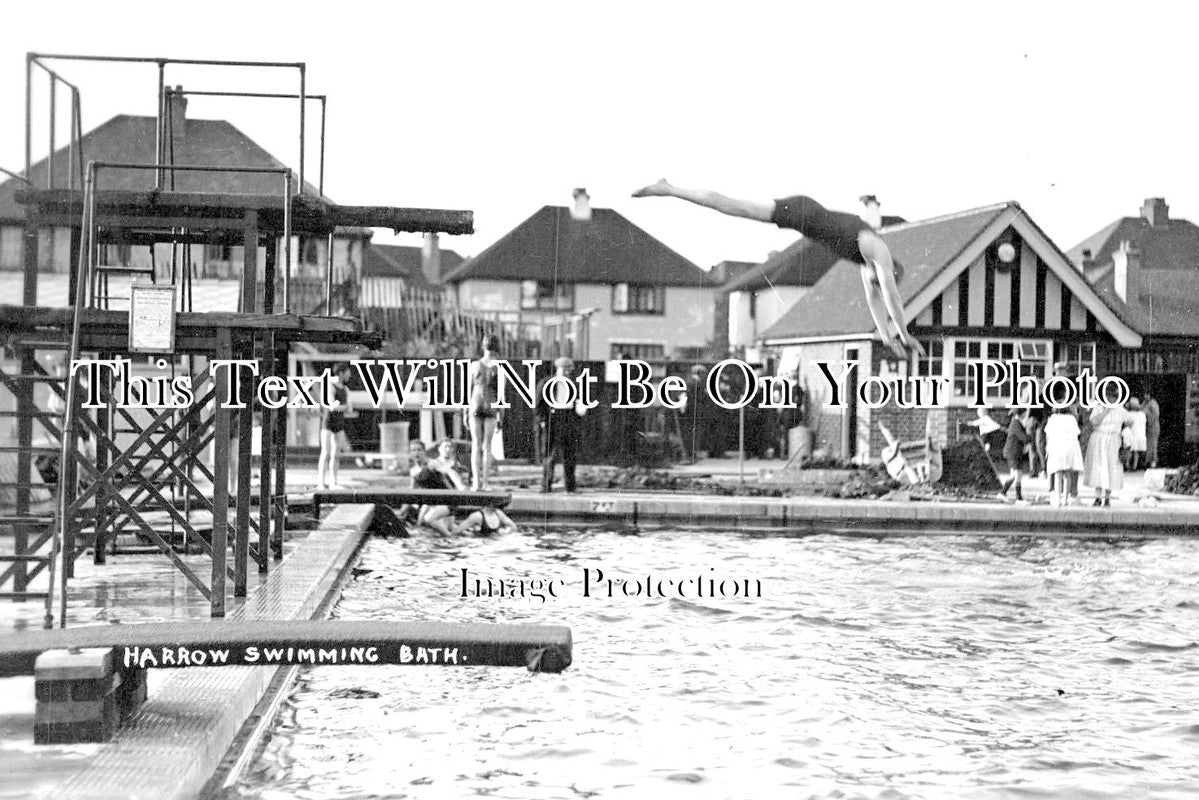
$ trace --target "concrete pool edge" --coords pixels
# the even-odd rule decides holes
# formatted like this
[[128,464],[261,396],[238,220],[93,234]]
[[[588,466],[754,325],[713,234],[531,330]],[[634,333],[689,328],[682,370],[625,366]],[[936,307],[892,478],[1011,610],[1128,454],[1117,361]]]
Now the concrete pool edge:
[[867,534],[904,533],[971,533],[989,535],[1134,536],[1199,536],[1199,512],[1166,507],[1097,508],[1085,505],[1062,508],[955,502],[896,501],[822,498],[708,497],[699,495],[609,494],[545,494],[516,492],[507,510],[519,520],[559,523],[615,523],[631,525],[667,523],[703,526],[726,525],[732,530],[743,526],[802,532],[843,532]]
[[[136,716],[82,768],[60,784],[50,796],[57,798],[195,798],[206,788],[223,763],[230,748],[283,667],[223,667],[219,669],[176,670],[153,692]],[[282,563],[275,565],[264,583],[229,618],[233,619],[311,619],[321,614],[340,587],[366,537],[375,506],[347,505],[336,508]],[[221,624],[221,619],[196,624]]]

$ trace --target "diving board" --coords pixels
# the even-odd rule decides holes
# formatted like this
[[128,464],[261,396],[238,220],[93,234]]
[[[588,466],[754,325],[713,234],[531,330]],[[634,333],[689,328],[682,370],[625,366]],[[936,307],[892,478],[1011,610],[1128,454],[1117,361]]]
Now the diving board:
[[313,504],[317,514],[323,504],[376,504],[394,506],[407,504],[416,505],[445,505],[458,508],[478,508],[482,507],[505,508],[511,501],[511,493],[496,491],[471,491],[436,489],[404,489],[387,491],[371,490],[367,491],[347,490],[320,490],[313,493]]
[[572,662],[571,629],[561,626],[482,624],[405,621],[358,621],[337,619],[300,621],[228,621],[216,623],[164,623],[96,626],[17,633],[0,640],[0,677],[34,673],[36,660],[44,651],[105,648],[114,650],[115,660],[125,668],[297,664],[376,664],[526,667],[532,671],[561,672]]
[[34,743],[47,744],[109,741],[122,721],[130,718],[147,699],[147,670],[151,668],[405,665],[410,666],[481,666],[524,667],[533,672],[561,672],[572,663],[571,629],[561,626],[448,623],[424,621],[356,621],[335,619],[299,621],[260,620],[205,623],[186,622],[98,626],[17,633],[0,640],[0,677],[34,674],[36,701]]

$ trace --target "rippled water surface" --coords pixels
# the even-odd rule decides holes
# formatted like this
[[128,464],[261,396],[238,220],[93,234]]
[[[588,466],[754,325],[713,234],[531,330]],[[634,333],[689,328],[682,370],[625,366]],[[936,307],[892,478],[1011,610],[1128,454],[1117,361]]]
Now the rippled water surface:
[[[561,675],[532,674],[520,669],[376,667],[324,667],[303,671],[261,756],[229,797],[747,798],[752,797],[1088,798],[1195,797],[1199,781],[1199,540],[1110,542],[1015,538],[789,538],[728,532],[549,529],[485,539],[372,540],[335,613],[344,618],[560,623],[574,630],[574,665]],[[686,580],[698,575],[761,580],[761,598],[699,599],[583,596],[582,569],[600,569],[609,577]],[[460,569],[483,576],[563,581],[558,600],[462,598]]]

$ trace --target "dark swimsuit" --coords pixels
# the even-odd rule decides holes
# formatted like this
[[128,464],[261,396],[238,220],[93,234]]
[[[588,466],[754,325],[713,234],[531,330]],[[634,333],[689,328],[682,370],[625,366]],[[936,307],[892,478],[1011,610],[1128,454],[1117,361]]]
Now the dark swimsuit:
[[470,402],[471,413],[481,418],[497,417],[497,411],[492,407],[497,400],[497,367],[493,364],[488,367],[477,361],[475,375]]
[[334,433],[339,433],[345,429],[345,414],[343,409],[348,400],[348,390],[343,386],[334,387],[334,399],[339,405],[338,409],[327,410],[324,424],[324,428]]
[[859,250],[858,237],[863,230],[872,230],[871,226],[856,215],[828,210],[810,197],[801,195],[776,200],[771,221],[781,228],[794,230],[822,244],[841,258],[861,264],[867,262]]
[[[493,535],[498,533],[502,527],[502,523],[492,527],[489,523],[485,510],[480,510],[481,518],[478,531],[478,535],[485,536]],[[497,516],[497,522],[499,521]]]

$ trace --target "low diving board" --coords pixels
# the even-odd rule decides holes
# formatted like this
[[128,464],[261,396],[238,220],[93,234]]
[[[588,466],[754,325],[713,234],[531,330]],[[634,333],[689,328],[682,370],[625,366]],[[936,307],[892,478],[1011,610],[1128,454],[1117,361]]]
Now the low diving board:
[[469,491],[434,489],[404,489],[390,491],[368,490],[321,490],[313,493],[313,505],[317,514],[323,504],[374,504],[390,506],[410,505],[445,505],[457,508],[505,508],[511,503],[510,492],[488,491]]
[[235,665],[371,665],[527,667],[530,671],[561,672],[572,662],[571,629],[561,626],[445,623],[418,621],[359,621],[337,619],[300,621],[229,621],[198,624],[194,622],[96,626],[23,632],[0,639],[0,677],[34,673],[38,656],[52,650],[112,648],[115,668],[168,668]]
[[109,741],[121,723],[129,719],[148,698],[147,669],[238,666],[372,666],[376,665],[524,667],[533,672],[561,672],[572,663],[571,629],[561,626],[444,623],[419,621],[358,621],[336,620],[187,622],[98,626],[17,633],[0,640],[0,677],[33,674],[37,701],[34,723],[34,742],[44,744]]

